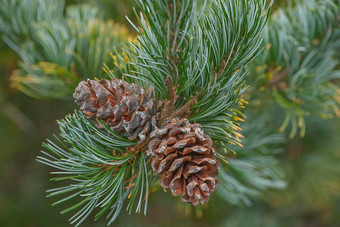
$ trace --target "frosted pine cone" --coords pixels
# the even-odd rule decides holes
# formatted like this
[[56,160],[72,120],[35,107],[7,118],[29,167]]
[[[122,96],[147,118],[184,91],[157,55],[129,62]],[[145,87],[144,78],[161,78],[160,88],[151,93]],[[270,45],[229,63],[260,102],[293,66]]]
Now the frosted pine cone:
[[80,105],[80,109],[88,118],[104,120],[108,126],[117,133],[126,136],[131,140],[137,140],[138,137],[141,141],[145,140],[146,135],[151,131],[151,121],[152,117],[155,113],[155,107],[152,95],[152,88],[150,88],[148,92],[134,84],[130,84],[123,80],[113,79],[110,81],[106,79],[102,79],[101,81],[91,80],[80,82],[73,95],[76,103]]
[[167,189],[169,188],[174,196],[181,196],[183,201],[196,205],[200,202],[203,204],[207,202],[212,192],[217,188],[219,181],[215,178],[218,174],[219,163],[215,158],[215,152],[212,146],[212,141],[210,137],[204,133],[200,124],[191,124],[185,119],[172,119],[165,127],[155,130],[150,134],[152,139],[149,144],[149,151],[155,156],[152,161],[152,165],[153,171],[161,176],[161,184],[163,188]]

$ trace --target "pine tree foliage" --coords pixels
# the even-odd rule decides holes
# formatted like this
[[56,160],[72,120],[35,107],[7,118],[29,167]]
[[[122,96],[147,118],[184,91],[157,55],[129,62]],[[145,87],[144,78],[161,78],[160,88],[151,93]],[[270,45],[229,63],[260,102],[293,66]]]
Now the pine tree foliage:
[[[294,137],[299,127],[301,136],[305,135],[305,122],[304,117],[314,113],[324,118],[331,118],[335,116],[339,116],[339,89],[332,81],[338,79],[340,75],[337,67],[339,64],[337,57],[340,45],[339,4],[337,1],[324,0],[326,1],[313,0],[307,2],[303,1],[279,10],[275,13],[263,32],[266,44],[266,48],[262,53],[249,68],[250,73],[253,79],[249,83],[254,86],[254,93],[262,100],[266,100],[265,96],[270,96],[269,101],[274,101],[282,110],[286,116],[281,128],[282,131],[286,129],[289,124],[291,124],[290,138]],[[261,97],[261,92],[256,93],[258,90],[263,91]]]
[[[176,99],[174,110],[180,111],[189,109],[192,113],[188,120],[199,122],[213,139],[221,142],[221,147],[226,144],[239,142],[238,124],[236,114],[242,115],[237,109],[245,103],[238,99],[242,91],[245,72],[242,68],[258,54],[262,39],[260,32],[264,26],[268,16],[265,1],[214,1],[206,7],[204,11],[198,10],[197,1],[139,1],[139,6],[146,13],[139,16],[140,27],[135,29],[141,34],[137,38],[137,42],[130,45],[122,55],[114,56],[115,64],[120,66],[120,73],[110,75],[115,78],[123,75],[126,80],[146,86],[154,86],[158,98],[163,99],[170,98],[167,86],[176,86]],[[159,13],[160,8],[165,13]]]
[[126,152],[126,147],[136,144],[118,135],[102,122],[98,122],[106,129],[102,130],[98,129],[95,123],[87,118],[81,113],[76,112],[68,116],[63,120],[58,122],[61,132],[60,139],[56,138],[56,142],[48,141],[43,147],[51,153],[43,152],[46,157],[38,157],[38,161],[59,170],[51,173],[59,176],[51,179],[57,181],[65,180],[72,182],[66,186],[48,190],[48,197],[64,195],[65,197],[52,204],[56,205],[71,200],[76,201],[74,205],[60,212],[65,213],[79,208],[79,211],[74,214],[70,219],[71,224],[83,222],[86,217],[96,208],[99,210],[95,217],[96,220],[105,214],[109,224],[115,220],[122,208],[124,200],[129,198],[127,210],[131,213],[134,204],[137,203],[136,212],[140,212],[144,207],[144,214],[146,211],[149,189],[152,175],[150,170],[147,166],[146,154],[142,153],[136,155],[132,152]]
[[[33,33],[32,29],[33,24],[38,23],[44,21],[48,22],[60,17],[63,13],[64,7],[64,3],[60,1],[47,1],[41,0],[27,1],[16,1],[13,0],[9,1],[1,1],[1,29],[4,41],[13,49],[19,53],[21,49],[21,44],[26,41],[27,37],[31,37]],[[35,7],[40,7],[36,9]]]
[[[135,5],[133,0],[127,0],[123,1],[119,0],[98,0],[94,2],[95,1],[89,0],[85,0],[86,4],[90,4],[98,8],[105,13],[105,17],[110,18],[114,18],[115,21],[122,22],[126,23],[126,16],[134,18],[133,17],[133,13],[132,6],[134,6]],[[84,3],[84,0],[76,0],[73,2],[80,3]]]
[[[119,78],[146,88],[153,87],[156,100],[163,105],[159,115],[159,122],[176,117],[188,118],[191,123],[202,124],[205,133],[213,139],[218,157],[221,161],[222,168],[226,168],[231,145],[240,145],[239,125],[243,117],[241,110],[246,102],[241,97],[244,87],[245,72],[244,67],[260,53],[262,40],[261,32],[268,18],[269,11],[265,0],[241,0],[229,1],[215,0],[203,7],[199,6],[195,0],[138,0],[141,13],[136,13],[139,25],[134,25],[138,33],[136,41],[124,46],[122,53],[115,51],[113,57],[115,68],[106,65],[105,70],[110,77]],[[76,112],[59,122],[62,137],[55,142],[48,141],[43,147],[50,152],[43,152],[45,157],[38,157],[38,161],[61,170],[55,174],[63,175],[54,179],[71,181],[68,186],[50,190],[50,196],[72,193],[55,203],[57,204],[73,199],[80,199],[75,205],[62,212],[80,209],[69,221],[78,225],[95,209],[100,208],[97,218],[108,212],[109,223],[113,222],[122,208],[123,201],[128,199],[127,211],[141,212],[143,206],[146,213],[150,182],[158,183],[157,179],[151,182],[152,172],[144,144],[127,140],[110,129],[103,121],[98,121],[105,131],[98,130],[98,122],[88,119],[81,113]],[[259,175],[258,181],[254,181],[249,187],[254,188],[252,192],[245,192],[245,197],[267,188],[280,186],[278,174],[268,175],[265,168]],[[240,168],[240,163],[231,161],[235,173]],[[246,177],[242,174],[228,174],[229,178]],[[267,167],[275,169],[275,161]],[[242,183],[243,179],[234,180]],[[265,178],[270,178],[266,184]],[[240,183],[239,188],[245,187]],[[247,159],[248,164],[253,162]],[[242,198],[245,203],[248,199]]]
[[[252,205],[252,200],[263,197],[263,193],[268,191],[270,189],[282,189],[286,187],[286,183],[283,179],[284,175],[283,171],[280,166],[280,163],[276,156],[283,151],[282,146],[286,141],[282,134],[274,133],[274,128],[268,121],[268,116],[264,115],[258,116],[257,112],[248,113],[246,122],[242,124],[242,130],[244,137],[242,140],[243,147],[235,146],[234,151],[237,153],[226,158],[228,165],[224,168],[220,168],[220,175],[221,187],[219,187],[217,191],[220,198],[228,202],[239,206],[244,205],[248,206]],[[265,124],[266,128],[262,128]]]
[[78,82],[83,79],[97,75],[101,70],[104,62],[109,62],[109,53],[117,46],[128,37],[127,29],[123,26],[115,23],[111,20],[103,20],[101,14],[96,8],[85,5],[77,5],[66,7],[64,16],[64,1],[40,0],[1,0],[0,19],[0,29],[3,39],[7,45],[17,52],[21,60],[19,64],[19,69],[14,72],[12,77],[13,85],[26,94],[36,98],[69,98]]

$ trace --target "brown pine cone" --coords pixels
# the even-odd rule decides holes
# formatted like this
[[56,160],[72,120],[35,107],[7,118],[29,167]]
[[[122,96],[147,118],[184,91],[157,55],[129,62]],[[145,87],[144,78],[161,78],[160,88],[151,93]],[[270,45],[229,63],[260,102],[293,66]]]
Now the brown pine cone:
[[153,171],[161,176],[161,186],[166,189],[170,188],[173,195],[182,197],[182,201],[191,203],[196,206],[200,202],[203,204],[207,202],[212,192],[216,189],[219,184],[219,180],[215,178],[218,174],[219,163],[215,158],[215,152],[213,147],[211,138],[204,133],[200,124],[190,124],[187,119],[173,119],[163,128],[154,130],[151,134],[152,139],[149,144],[149,151],[155,156],[152,161],[152,165]]
[[110,81],[106,79],[102,79],[101,81],[91,80],[80,82],[73,95],[76,103],[80,105],[80,109],[89,119],[100,119],[105,121],[110,128],[121,135],[127,136],[128,139],[133,140],[137,140],[138,137],[141,141],[145,140],[146,136],[152,129],[151,120],[155,112],[155,107],[152,95],[152,88],[150,88],[148,92],[134,84],[130,84],[123,80],[113,79]]

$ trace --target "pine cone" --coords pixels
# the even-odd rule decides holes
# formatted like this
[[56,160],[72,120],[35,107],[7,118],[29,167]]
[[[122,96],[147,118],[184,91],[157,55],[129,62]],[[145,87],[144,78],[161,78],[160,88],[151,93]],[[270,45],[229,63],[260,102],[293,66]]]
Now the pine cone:
[[146,93],[145,89],[141,88],[134,84],[130,84],[123,80],[113,79],[110,81],[106,79],[102,79],[101,81],[91,80],[80,82],[73,95],[76,103],[80,105],[80,109],[89,119],[100,119],[105,121],[108,126],[117,133],[126,137],[131,140],[137,140],[138,136],[141,141],[145,140],[146,136],[151,130],[152,127],[151,122],[152,118],[155,113],[155,107],[152,95],[152,88]]
[[152,139],[149,144],[149,151],[155,156],[152,161],[152,165],[153,171],[161,176],[161,184],[163,188],[167,189],[169,188],[174,196],[182,196],[182,201],[191,203],[196,206],[200,201],[203,204],[207,202],[212,192],[216,189],[219,184],[219,180],[215,178],[218,174],[219,163],[215,158],[215,152],[212,146],[212,141],[210,137],[204,133],[200,124],[190,124],[187,119],[173,119],[163,128],[154,130],[151,134]]

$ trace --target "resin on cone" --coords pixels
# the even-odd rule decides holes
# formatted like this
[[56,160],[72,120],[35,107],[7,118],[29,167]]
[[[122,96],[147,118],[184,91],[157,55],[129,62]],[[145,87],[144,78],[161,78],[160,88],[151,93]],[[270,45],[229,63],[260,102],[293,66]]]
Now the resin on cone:
[[155,113],[155,107],[152,95],[153,88],[151,88],[146,92],[144,88],[141,88],[134,84],[130,84],[123,80],[115,79],[110,80],[102,79],[101,81],[93,80],[84,81],[80,82],[73,95],[76,103],[80,105],[80,109],[88,118],[104,120],[107,125],[115,132],[125,136],[131,140],[145,140],[146,136],[152,129],[151,120]]
[[160,175],[162,188],[170,189],[173,195],[182,197],[182,201],[190,203],[194,205],[201,203],[203,204],[207,202],[211,194],[218,186],[219,182],[217,178],[219,163],[215,158],[215,152],[213,147],[211,138],[204,133],[200,124],[190,124],[187,119],[176,119],[170,120],[163,128],[154,130],[151,134],[151,140],[149,144],[149,152],[155,156],[152,161],[152,167],[154,172]]

